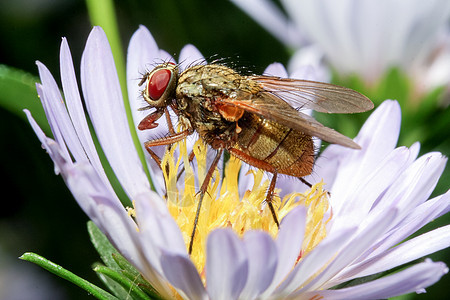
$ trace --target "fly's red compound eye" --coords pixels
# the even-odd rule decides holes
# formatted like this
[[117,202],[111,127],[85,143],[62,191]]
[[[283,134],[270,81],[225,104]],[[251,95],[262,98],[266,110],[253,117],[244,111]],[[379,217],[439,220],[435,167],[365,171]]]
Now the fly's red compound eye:
[[150,79],[147,87],[147,91],[149,96],[152,100],[158,100],[162,95],[166,89],[170,81],[172,73],[170,70],[166,69],[162,69],[157,71],[152,75]]

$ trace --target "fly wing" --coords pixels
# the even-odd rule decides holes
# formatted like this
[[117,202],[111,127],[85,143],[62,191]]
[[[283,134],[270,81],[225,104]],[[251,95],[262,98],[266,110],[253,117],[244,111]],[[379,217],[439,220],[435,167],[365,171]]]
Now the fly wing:
[[221,102],[238,107],[248,112],[253,113],[291,128],[319,138],[325,141],[356,149],[360,149],[360,146],[351,139],[330,128],[326,127],[307,114],[300,112],[293,108],[287,103],[281,100],[275,96],[269,93],[254,94],[248,91],[241,90],[236,92],[236,97],[221,99]]
[[268,76],[249,76],[247,79],[258,82],[264,93],[268,93],[275,96],[297,108],[305,108],[312,109],[319,112],[330,113],[356,113],[368,111],[374,107],[373,103],[365,96],[351,89],[326,83],[302,80],[290,79]]

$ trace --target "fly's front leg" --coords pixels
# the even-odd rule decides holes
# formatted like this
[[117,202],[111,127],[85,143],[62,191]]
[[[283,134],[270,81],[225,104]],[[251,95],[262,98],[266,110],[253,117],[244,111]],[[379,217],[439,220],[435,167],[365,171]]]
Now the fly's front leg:
[[165,145],[169,145],[180,141],[184,139],[189,135],[191,134],[191,130],[184,130],[178,133],[168,135],[168,136],[152,140],[145,142],[144,145],[146,149],[151,147]]
[[144,130],[156,128],[159,124],[155,122],[165,113],[165,109],[157,109],[157,110],[148,115],[139,123],[138,128],[140,130]]
[[172,122],[169,112],[167,108],[165,108],[164,114],[165,112],[166,121],[168,125],[170,135],[171,134],[175,134],[175,132]]
[[153,150],[149,149],[154,146],[165,145],[170,145],[176,142],[180,141],[185,138],[192,133],[192,130],[185,130],[179,133],[176,133],[171,122],[170,115],[166,107],[158,109],[144,118],[139,124],[138,127],[139,130],[144,130],[156,128],[159,124],[155,122],[164,115],[165,115],[169,130],[169,135],[165,137],[148,141],[144,143],[145,148],[152,158],[153,158],[162,171],[161,160]]
[[184,131],[166,136],[166,137],[156,139],[145,142],[144,145],[145,148],[152,157],[158,164],[162,171],[161,163],[161,160],[150,148],[155,146],[168,145],[175,143],[184,139],[189,135],[192,133],[188,130],[184,130]]
[[277,178],[277,171],[275,167],[268,163],[262,160],[253,157],[245,153],[240,150],[235,148],[227,149],[233,155],[243,161],[253,166],[273,174],[266,197],[265,201],[270,209],[273,219],[279,229],[279,223],[273,203],[273,199],[275,186]]

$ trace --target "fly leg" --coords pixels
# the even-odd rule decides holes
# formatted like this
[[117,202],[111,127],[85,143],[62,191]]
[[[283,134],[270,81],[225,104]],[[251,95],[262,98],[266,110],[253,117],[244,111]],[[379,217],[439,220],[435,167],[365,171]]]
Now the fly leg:
[[310,188],[312,188],[312,184],[307,181],[301,177],[297,177],[301,182]]
[[167,108],[166,109],[165,107],[164,112],[166,119],[166,121],[168,125],[169,131],[169,133],[173,135],[174,133],[175,135],[175,132],[172,122],[169,112]]
[[[168,110],[166,109],[157,109],[157,110],[148,115],[139,123],[138,128],[140,130],[144,130],[156,128],[159,124],[155,122]],[[148,147],[145,147],[148,152],[153,159],[157,164],[162,171],[161,164],[161,160],[155,152]],[[148,108],[144,108],[141,110],[146,109]]]
[[[185,169],[184,165],[182,165],[180,170],[177,176],[177,181],[178,181],[185,170]],[[192,149],[191,151],[188,158],[189,163],[191,163],[193,160],[195,156],[194,152]]]
[[279,229],[279,223],[273,203],[273,199],[275,186],[278,172],[275,167],[270,164],[266,162],[250,156],[240,150],[235,148],[227,149],[233,155],[243,161],[251,165],[273,174],[266,197],[265,201],[270,209],[273,219]]
[[163,114],[165,115],[169,130],[169,135],[165,137],[152,140],[148,141],[144,143],[145,148],[161,169],[162,170],[161,164],[161,160],[153,150],[149,149],[154,146],[166,145],[170,145],[179,141],[185,138],[192,133],[192,130],[185,130],[176,134],[172,124],[169,112],[168,112],[167,108],[158,109],[145,117],[139,124],[138,127],[139,130],[144,130],[156,128],[159,124],[155,122],[161,118]]
[[200,198],[198,204],[194,221],[194,224],[189,245],[188,253],[191,254],[192,252],[193,244],[197,225],[204,196],[215,169],[217,166],[221,156],[223,152],[223,148],[219,149],[206,175],[200,188]]
[[145,142],[144,145],[145,148],[156,162],[157,162],[161,169],[162,169],[161,164],[161,160],[150,148],[155,146],[168,145],[175,143],[184,139],[189,135],[191,134],[191,130],[185,130],[178,133],[171,134],[165,137],[152,140]]
[[[166,121],[168,125],[169,131],[170,134],[172,135],[176,134],[173,125],[169,112],[166,107],[164,114],[165,112]],[[190,164],[193,160],[195,156],[193,151],[191,151],[189,155],[189,162]],[[177,181],[178,181],[184,171],[184,167],[183,165],[177,176]],[[169,145],[169,150],[171,146],[172,145]],[[153,156],[151,157],[155,159]],[[149,149],[146,150],[149,151]],[[172,109],[174,109],[173,107]],[[152,155],[151,153],[150,155]],[[159,164],[161,164],[160,162]]]
[[149,153],[152,158],[156,163],[162,172],[162,165],[161,167],[162,162],[160,158],[154,151],[149,148],[151,147],[146,147],[147,152]]

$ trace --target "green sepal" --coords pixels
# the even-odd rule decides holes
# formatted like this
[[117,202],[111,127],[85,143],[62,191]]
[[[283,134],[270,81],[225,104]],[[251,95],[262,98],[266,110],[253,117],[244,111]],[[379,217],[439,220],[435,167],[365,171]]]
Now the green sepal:
[[37,254],[28,252],[18,258],[38,265],[43,268],[53,273],[62,278],[63,278],[85,290],[92,295],[98,299],[103,299],[107,300],[114,299],[119,299],[104,290],[84,279],[78,276],[58,265],[52,262]]

